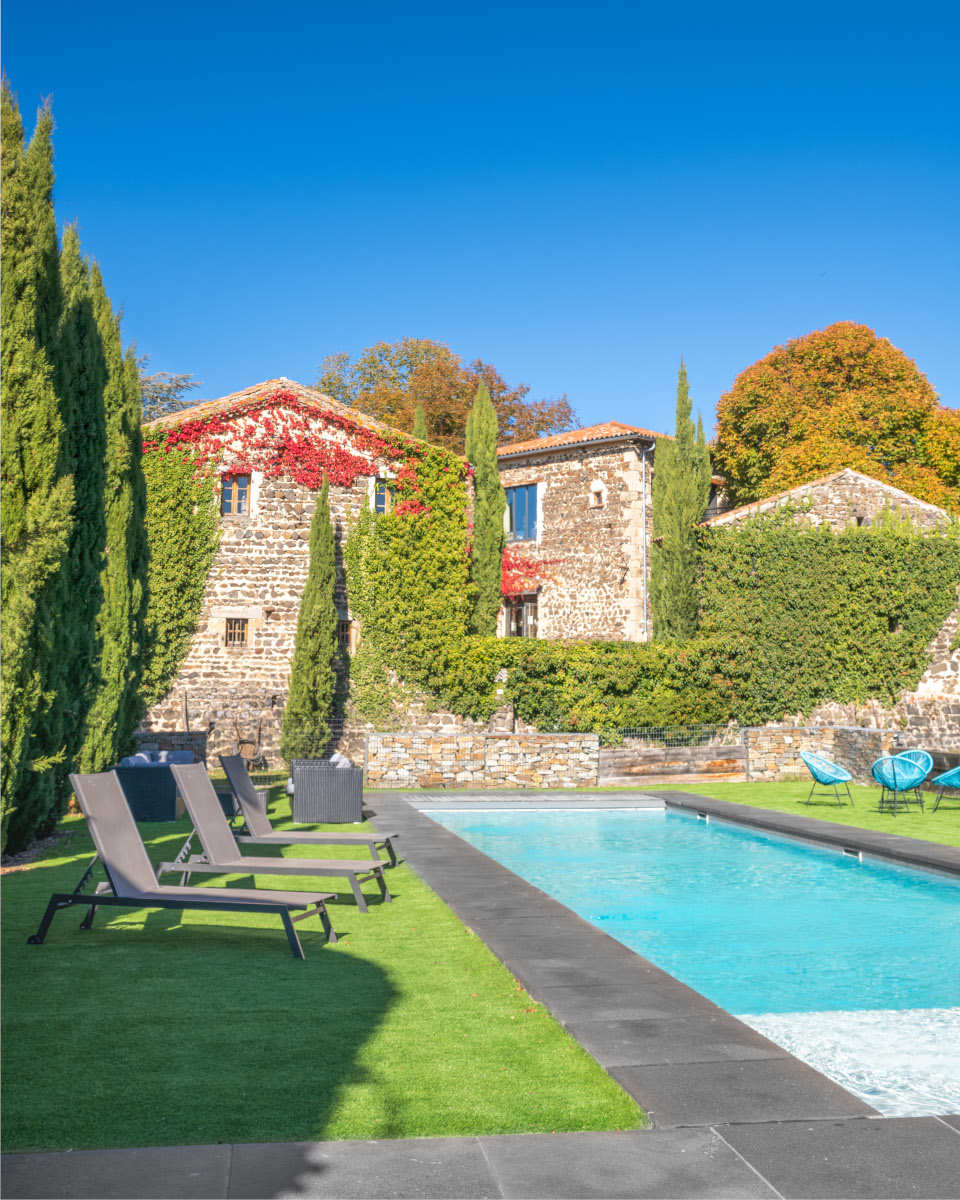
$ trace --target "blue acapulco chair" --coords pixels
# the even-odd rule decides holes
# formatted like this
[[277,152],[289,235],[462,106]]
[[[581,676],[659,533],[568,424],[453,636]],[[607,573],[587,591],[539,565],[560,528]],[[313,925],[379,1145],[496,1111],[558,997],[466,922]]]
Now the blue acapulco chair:
[[914,790],[918,801],[923,809],[922,792],[922,785],[933,768],[933,758],[928,752],[916,749],[901,752],[894,757],[915,764],[923,769],[924,775]]
[[[928,772],[923,765],[901,757],[883,756],[872,764],[871,771],[875,780],[882,786],[879,811],[892,810],[895,817],[900,803],[908,807],[910,803],[919,803],[923,811],[923,799],[919,789]],[[906,792],[914,792],[914,798],[907,797]]]
[[851,773],[821,756],[812,753],[801,751],[800,756],[807,766],[814,781],[805,803],[809,804],[818,784],[825,788],[832,788],[833,792],[820,792],[816,795],[835,795],[839,805],[843,808],[844,800],[839,789],[841,784],[845,786],[848,798],[852,807],[853,802],[848,783],[853,779]]
[[936,785],[937,789],[935,803],[932,811],[936,812],[946,790],[955,790],[960,791],[960,765],[933,778],[931,782]]

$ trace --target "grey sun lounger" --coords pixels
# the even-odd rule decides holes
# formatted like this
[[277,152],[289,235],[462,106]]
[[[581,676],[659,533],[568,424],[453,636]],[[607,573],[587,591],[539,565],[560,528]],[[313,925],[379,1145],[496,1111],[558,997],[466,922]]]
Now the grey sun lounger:
[[[176,860],[159,864],[158,874],[180,870],[184,882],[195,872],[263,875],[334,876],[347,878],[359,910],[367,913],[367,905],[359,884],[372,879],[377,883],[384,903],[392,900],[384,878],[384,864],[370,860],[300,859],[244,856],[235,840],[205,767],[201,764],[174,764],[171,768],[194,827]],[[203,854],[189,854],[194,833],[198,836],[203,850]]]
[[[53,893],[37,932],[28,938],[29,944],[42,944],[57,910],[83,904],[89,910],[80,927],[89,930],[99,907],[156,908],[235,912],[274,913],[281,918],[294,958],[305,958],[294,924],[316,914],[320,918],[329,942],[337,942],[326,908],[326,902],[335,898],[333,894],[211,887],[167,886],[159,883],[116,774],[108,773],[84,775],[71,774],[69,778],[97,851],[73,893]],[[91,894],[83,892],[99,860],[108,880],[98,885]]]
[[392,841],[399,835],[365,832],[312,832],[276,831],[258,802],[254,786],[241,755],[220,756],[220,761],[243,817],[248,834],[236,837],[239,843],[258,845],[305,845],[318,844],[366,846],[373,861],[381,862],[378,849],[384,848],[390,858],[384,865],[395,867],[399,861]]

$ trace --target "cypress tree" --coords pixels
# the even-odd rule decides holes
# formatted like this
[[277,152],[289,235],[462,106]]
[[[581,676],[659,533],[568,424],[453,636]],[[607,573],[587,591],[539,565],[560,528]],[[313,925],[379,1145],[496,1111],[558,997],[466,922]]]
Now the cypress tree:
[[501,581],[502,557],[505,546],[504,518],[506,499],[497,468],[498,422],[486,385],[481,382],[466,427],[466,455],[474,468],[474,495],[472,572],[476,590],[473,629],[482,636],[495,634],[497,617],[501,604]]
[[132,350],[123,356],[118,319],[107,298],[99,268],[94,264],[90,273],[90,296],[106,370],[106,380],[102,395],[106,434],[104,507],[106,531],[105,556],[99,573],[102,599],[96,622],[99,669],[85,723],[79,769],[90,772],[103,770],[128,751],[141,711],[138,695],[143,669],[146,561],[145,518],[145,484],[141,465],[140,398],[136,362]]
[[424,441],[429,441],[429,434],[425,414],[421,404],[417,403],[412,431],[412,436]]
[[333,709],[336,687],[335,658],[337,650],[337,612],[335,602],[336,569],[334,532],[329,507],[329,480],[325,479],[316,503],[310,529],[308,574],[299,613],[291,671],[290,690],[282,721],[281,754],[285,759],[318,757],[329,743],[330,731],[329,720]]
[[55,275],[57,239],[53,208],[52,117],[48,108],[41,109],[29,147],[24,151],[23,126],[14,98],[5,79],[0,100],[0,139],[2,146],[2,216],[0,220],[0,341],[2,360],[0,467],[4,485],[0,567],[4,605],[0,707],[2,786],[0,793],[0,834],[12,851],[28,843],[56,803],[51,767],[66,748],[56,744],[61,729],[49,719],[62,666],[55,654],[58,612],[43,598],[62,568],[72,529],[73,480],[65,471],[64,431],[48,349],[53,339],[60,290]]
[[653,487],[653,536],[660,541],[652,546],[650,583],[654,636],[657,641],[689,639],[695,633],[699,618],[699,599],[697,582],[696,525],[702,518],[709,499],[711,471],[709,455],[701,419],[695,428],[690,416],[691,404],[686,368],[682,360],[678,378],[675,440],[658,439],[655,448]]

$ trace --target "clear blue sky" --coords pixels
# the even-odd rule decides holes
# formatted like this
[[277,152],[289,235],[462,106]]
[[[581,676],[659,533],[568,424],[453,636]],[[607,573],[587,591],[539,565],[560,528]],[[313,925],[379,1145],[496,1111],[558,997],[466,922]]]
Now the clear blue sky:
[[110,297],[124,310],[124,331],[159,369],[191,372],[205,381],[196,398],[215,397],[279,374],[310,384],[323,355],[409,335],[443,339],[465,358],[482,357],[538,397],[567,393],[585,423],[613,418],[672,431],[676,368],[686,356],[694,401],[710,427],[717,399],[740,371],[777,344],[843,318],[866,323],[914,357],[948,405],[960,406],[958,335],[958,19],[956,3],[865,4],[579,3],[331,3],[326,0],[164,0],[163,4],[6,0],[2,61],[30,125],[39,98],[52,93],[56,120],[58,218],[79,221],[84,249],[101,262]]

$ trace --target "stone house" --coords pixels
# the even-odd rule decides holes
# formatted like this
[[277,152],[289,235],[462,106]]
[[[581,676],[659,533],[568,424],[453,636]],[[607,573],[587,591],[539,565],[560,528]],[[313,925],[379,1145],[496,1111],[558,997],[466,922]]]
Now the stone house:
[[[301,438],[322,448],[331,461],[351,466],[352,483],[331,483],[329,502],[336,535],[341,540],[351,519],[364,506],[381,511],[389,502],[389,463],[371,451],[362,432],[396,434],[384,426],[309,388],[281,377],[157,420],[144,427],[145,438],[159,430],[215,417],[224,449],[220,463],[220,543],[208,578],[199,624],[178,675],[165,698],[149,711],[141,728],[145,736],[183,728],[208,730],[207,758],[233,751],[238,739],[259,740],[270,760],[276,759],[301,597],[307,579],[309,530],[317,492],[285,475],[275,476],[249,467],[248,445],[267,421],[272,429],[292,421]],[[338,636],[343,650],[353,649],[357,636],[341,564],[337,574]],[[288,397],[264,414],[263,397]]]
[[812,524],[828,524],[841,530],[852,522],[869,527],[884,511],[893,510],[908,518],[920,529],[930,530],[945,526],[950,519],[946,511],[932,504],[920,500],[906,492],[848,467],[818,479],[779,493],[756,502],[710,516],[704,523],[710,525],[737,525],[761,513],[770,512],[787,502],[807,509],[799,518]]
[[[518,592],[505,602],[498,630],[503,636],[644,641],[653,635],[649,592],[649,563],[653,524],[652,491],[656,438],[668,436],[613,420],[608,422],[498,449],[499,474],[507,495],[506,529],[508,573],[516,576]],[[722,505],[722,479],[713,478],[709,512]]]
[[[903,691],[897,703],[887,708],[875,699],[862,704],[829,702],[819,704],[804,722],[799,714],[794,719],[799,726],[855,726],[881,730],[910,730],[906,745],[921,745],[926,749],[960,750],[960,648],[953,650],[957,637],[960,607],[951,614],[926,649],[931,661],[915,689]],[[951,519],[945,510],[852,469],[847,468],[754,503],[733,509],[705,521],[708,526],[736,525],[762,512],[771,512],[786,502],[805,507],[796,520],[842,529],[852,522],[868,527],[888,510],[908,518],[922,531],[946,527]]]

